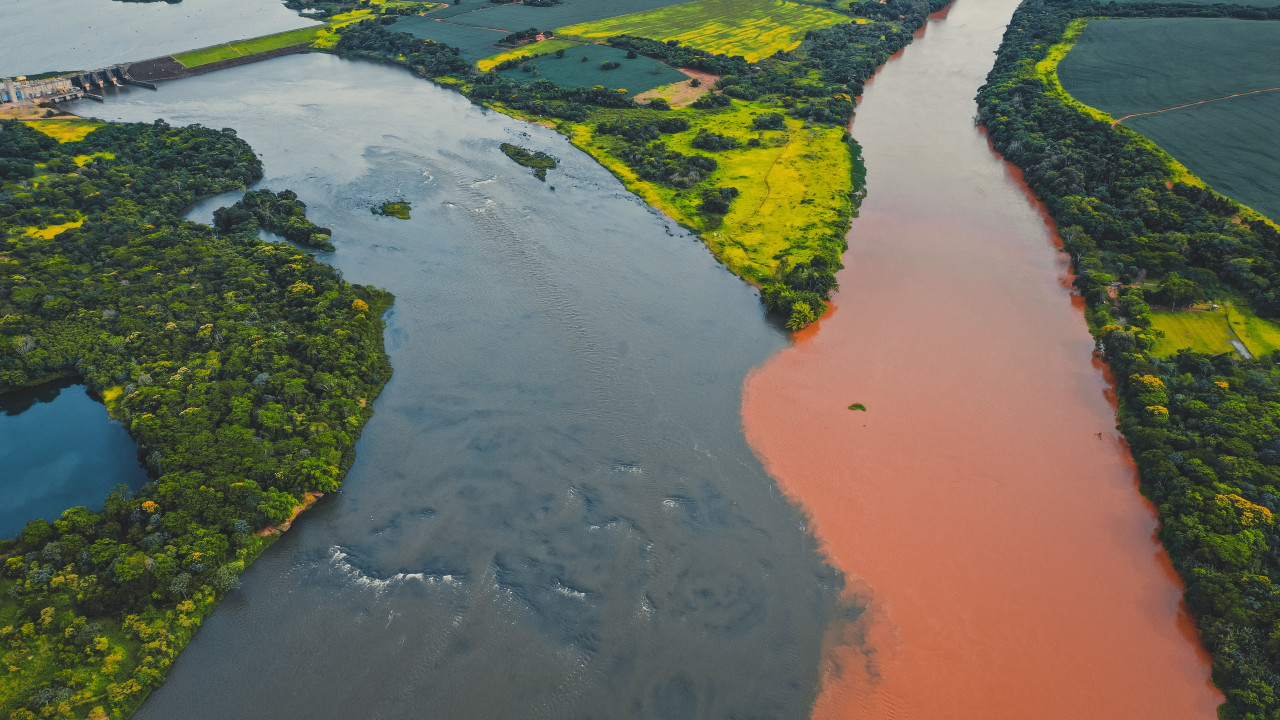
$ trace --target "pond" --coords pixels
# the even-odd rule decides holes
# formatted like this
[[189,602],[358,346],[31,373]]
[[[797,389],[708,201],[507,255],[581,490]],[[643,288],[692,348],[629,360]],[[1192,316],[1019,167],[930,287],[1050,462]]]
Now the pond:
[[103,405],[89,396],[84,386],[62,381],[0,395],[0,468],[0,493],[6,500],[0,507],[0,537],[8,538],[17,534],[28,521],[35,518],[56,519],[66,509],[79,505],[100,508],[106,495],[116,486],[125,485],[136,490],[146,482],[147,474],[136,458],[136,446],[121,423],[109,418]]

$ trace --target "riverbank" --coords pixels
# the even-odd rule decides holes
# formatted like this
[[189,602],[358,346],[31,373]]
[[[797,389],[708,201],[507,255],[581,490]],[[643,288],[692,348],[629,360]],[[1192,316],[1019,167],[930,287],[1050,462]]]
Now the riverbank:
[[1176,577],[1155,539],[1155,509],[1137,493],[1133,462],[1117,432],[1109,380],[1092,360],[1093,342],[1082,321],[1083,304],[1070,293],[1071,277],[1052,230],[1013,169],[992,152],[983,133],[973,126],[973,94],[982,83],[1016,2],[975,4],[962,0],[868,85],[852,129],[864,147],[870,192],[850,233],[852,264],[840,273],[834,311],[746,380],[742,410],[747,438],[788,496],[803,504],[828,556],[848,577],[848,594],[870,610],[831,639],[826,681],[813,717],[834,718],[1212,718],[1221,697],[1209,684],[1208,660],[1197,645]]

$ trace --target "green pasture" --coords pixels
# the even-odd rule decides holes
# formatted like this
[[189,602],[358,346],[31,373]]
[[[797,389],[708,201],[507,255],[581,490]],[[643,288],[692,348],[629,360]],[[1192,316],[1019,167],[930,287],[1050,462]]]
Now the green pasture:
[[[754,130],[752,120],[761,113],[776,112],[776,107],[734,100],[731,108],[713,113],[679,109],[664,114],[678,113],[692,122],[691,130],[663,137],[669,148],[685,154],[702,154],[715,158],[719,167],[704,183],[685,191],[646,182],[611,153],[619,141],[612,137],[592,135],[590,125],[576,124],[569,127],[571,140],[621,179],[630,190],[677,221],[700,232],[704,241],[729,269],[751,282],[760,282],[772,275],[782,262],[797,263],[811,258],[824,238],[847,231],[842,216],[849,209],[852,180],[852,159],[841,128],[806,125],[788,117],[785,130]],[[703,187],[736,187],[740,193],[722,220],[702,214],[700,194]],[[703,128],[739,139],[745,147],[721,152],[707,152],[691,147],[692,138]],[[599,110],[592,118],[592,123],[658,114],[652,110]],[[752,138],[760,141],[758,148],[746,145]]]
[[420,38],[450,45],[458,48],[462,57],[471,62],[477,62],[492,55],[501,49],[495,44],[511,33],[511,30],[489,29],[440,21],[433,15],[427,17],[417,16],[404,18],[389,27],[396,32],[406,32]]
[[[451,22],[489,28],[505,29],[509,32],[535,27],[542,30],[553,29],[677,4],[688,0],[633,0],[623,3],[612,0],[566,0],[560,5],[548,7],[535,7],[518,4],[493,5],[486,0],[462,0],[460,4],[446,11]],[[465,7],[468,12],[455,12]]]
[[807,31],[851,22],[850,18],[827,9],[785,0],[698,0],[691,2],[562,28],[557,31],[562,36],[591,40],[600,40],[623,34],[668,41],[673,40],[711,52],[745,56],[750,62],[798,46]]
[[220,61],[286,47],[313,42],[325,25],[314,26],[216,46],[182,53],[172,56],[185,67],[195,67]]
[[1158,339],[1153,350],[1155,354],[1165,356],[1172,355],[1181,349],[1188,348],[1198,352],[1218,354],[1235,350],[1230,341],[1239,339],[1255,358],[1280,350],[1280,327],[1259,317],[1245,304],[1223,304],[1219,310],[1197,309],[1178,311],[1155,311],[1151,314],[1153,327],[1162,331],[1165,337]]
[[544,41],[533,43],[514,49],[504,51],[483,59],[476,63],[478,68],[482,71],[489,71],[506,60],[523,57],[531,58],[542,55],[553,53],[558,50],[576,47],[582,44],[580,41],[568,40],[557,38],[553,38]]
[[[546,79],[561,87],[592,87],[598,85],[615,89],[625,89],[630,96],[657,87],[687,79],[685,75],[654,59],[641,56],[633,59],[627,59],[625,51],[608,46],[591,44],[568,50],[562,58],[545,55],[529,61],[523,66],[536,68],[536,72],[524,72],[520,67],[501,71],[500,75],[517,80]],[[602,69],[601,64],[607,61],[618,62],[620,67],[609,70]]]
[[1280,22],[1225,19],[1168,18],[1091,21],[1056,68],[1063,89],[1078,101],[1118,119],[1137,113],[1162,112],[1125,118],[1123,124],[1146,137],[1217,190],[1275,220],[1280,218],[1280,90],[1258,93],[1254,91],[1280,87]]

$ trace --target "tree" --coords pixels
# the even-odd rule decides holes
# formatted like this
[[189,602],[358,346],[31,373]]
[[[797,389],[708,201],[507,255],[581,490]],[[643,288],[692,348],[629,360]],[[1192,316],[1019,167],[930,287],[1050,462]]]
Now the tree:
[[1172,308],[1177,310],[1179,306],[1186,306],[1198,299],[1203,298],[1203,293],[1199,286],[1194,282],[1181,277],[1177,272],[1171,272],[1164,278],[1159,288],[1161,293],[1169,302]]

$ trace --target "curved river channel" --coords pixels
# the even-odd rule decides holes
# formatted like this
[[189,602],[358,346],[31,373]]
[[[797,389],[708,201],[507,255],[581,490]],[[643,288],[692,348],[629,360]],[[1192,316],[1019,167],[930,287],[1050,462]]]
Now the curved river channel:
[[[1093,345],[1053,230],[1012,166],[997,157],[973,122],[974,101],[1017,0],[959,0],[869,84],[851,130],[865,149],[869,194],[853,227],[835,311],[747,380],[743,411],[748,438],[786,492],[804,504],[826,551],[870,609],[847,635],[858,642],[834,649],[816,718],[1212,720],[1221,697],[1209,683],[1209,665],[1181,602],[1181,586],[1155,536],[1155,510],[1138,493],[1136,471],[1116,429],[1110,385],[1091,357]],[[866,413],[846,409],[854,401],[866,405]]]
[[[765,317],[752,289],[717,264],[701,243],[643,205],[603,169],[552,131],[490,112],[392,66],[302,54],[165,84],[156,92],[134,89],[75,110],[109,119],[232,127],[264,157],[266,187],[296,190],[316,222],[333,230],[337,252],[324,256],[354,282],[375,284],[396,293],[386,335],[395,374],[378,401],[341,492],[323,500],[257,562],[197,635],[138,718],[649,718],[804,717],[819,685],[821,648],[843,586],[839,574],[824,565],[797,509],[782,496],[744,440],[739,413],[742,379],[788,341]],[[542,182],[498,150],[507,141],[550,152],[563,162]],[[374,216],[370,208],[397,197],[413,204],[410,221]],[[206,222],[224,197],[203,203],[191,215]]]
[[[263,155],[266,187],[295,189],[340,248],[325,257],[354,282],[376,284],[396,293],[386,332],[395,375],[379,400],[342,491],[324,499],[251,568],[183,654],[138,718],[802,718],[815,709],[822,718],[1210,718],[1217,701],[1169,566],[1153,537],[1153,510],[1141,500],[1082,318],[1044,218],[972,124],[973,101],[1015,0],[963,0],[869,86],[853,130],[866,149],[871,193],[855,226],[835,312],[793,343],[763,315],[753,290],[719,266],[696,239],[646,208],[608,173],[553,132],[480,109],[397,68],[318,55],[292,56],[78,104],[77,112],[115,119],[233,127]],[[563,163],[542,183],[497,151],[504,140],[555,154]],[[392,198],[413,203],[409,222],[371,215],[370,208]],[[191,217],[205,221],[226,196],[197,206]]]

